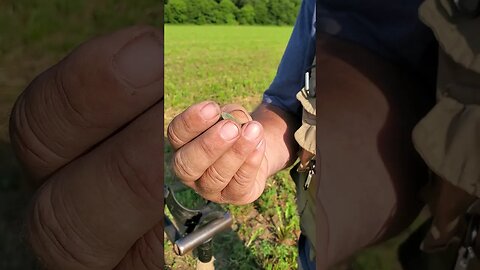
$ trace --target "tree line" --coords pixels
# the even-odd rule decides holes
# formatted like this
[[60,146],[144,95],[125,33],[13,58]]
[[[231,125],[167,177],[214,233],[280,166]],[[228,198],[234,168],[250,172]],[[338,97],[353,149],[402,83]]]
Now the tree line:
[[180,24],[237,24],[250,25],[254,24],[267,25],[293,25],[297,15],[301,0],[168,0],[165,2],[164,13],[165,23]]

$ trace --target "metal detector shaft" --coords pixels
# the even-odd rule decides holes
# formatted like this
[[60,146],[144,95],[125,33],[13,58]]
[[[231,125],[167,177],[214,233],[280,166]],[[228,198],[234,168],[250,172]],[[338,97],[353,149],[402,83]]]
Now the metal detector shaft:
[[231,215],[227,211],[222,218],[211,221],[209,224],[194,231],[182,238],[177,240],[174,245],[174,249],[177,255],[183,255],[196,248],[210,239],[215,235],[222,231],[226,230],[231,227],[233,223],[233,219]]

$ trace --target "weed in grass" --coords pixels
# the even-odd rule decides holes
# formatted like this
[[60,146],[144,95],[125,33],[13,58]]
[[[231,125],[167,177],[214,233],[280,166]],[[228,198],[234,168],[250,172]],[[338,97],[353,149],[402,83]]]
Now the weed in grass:
[[251,245],[258,237],[260,235],[264,232],[264,229],[262,228],[258,228],[260,229],[255,230],[250,238],[246,244],[246,246],[247,248],[251,246]]
[[293,234],[295,223],[288,222],[288,220],[285,220],[284,215],[285,215],[282,209],[278,206],[276,208],[276,213],[278,220],[278,221],[275,225],[275,230],[278,241],[282,243],[290,238]]

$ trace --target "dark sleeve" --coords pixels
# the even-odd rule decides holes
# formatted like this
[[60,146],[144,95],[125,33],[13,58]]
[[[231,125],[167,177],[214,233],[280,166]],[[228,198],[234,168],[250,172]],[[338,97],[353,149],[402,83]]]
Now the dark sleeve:
[[271,104],[279,107],[289,112],[300,115],[300,105],[295,96],[298,91],[304,86],[304,74],[307,68],[312,64],[315,53],[315,45],[316,29],[315,25],[316,19],[316,0],[303,0],[300,9],[292,34],[280,63],[275,77],[270,86],[264,93],[263,98],[263,103]]

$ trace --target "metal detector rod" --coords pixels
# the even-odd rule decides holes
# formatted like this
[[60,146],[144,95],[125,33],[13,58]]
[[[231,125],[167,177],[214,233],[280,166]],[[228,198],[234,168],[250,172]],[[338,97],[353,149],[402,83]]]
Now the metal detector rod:
[[231,215],[227,211],[222,218],[211,221],[208,225],[200,228],[194,231],[182,238],[178,240],[174,243],[174,250],[177,255],[183,255],[194,249],[204,243],[211,239],[215,235],[220,232],[226,230],[231,227],[233,223],[233,219]]

